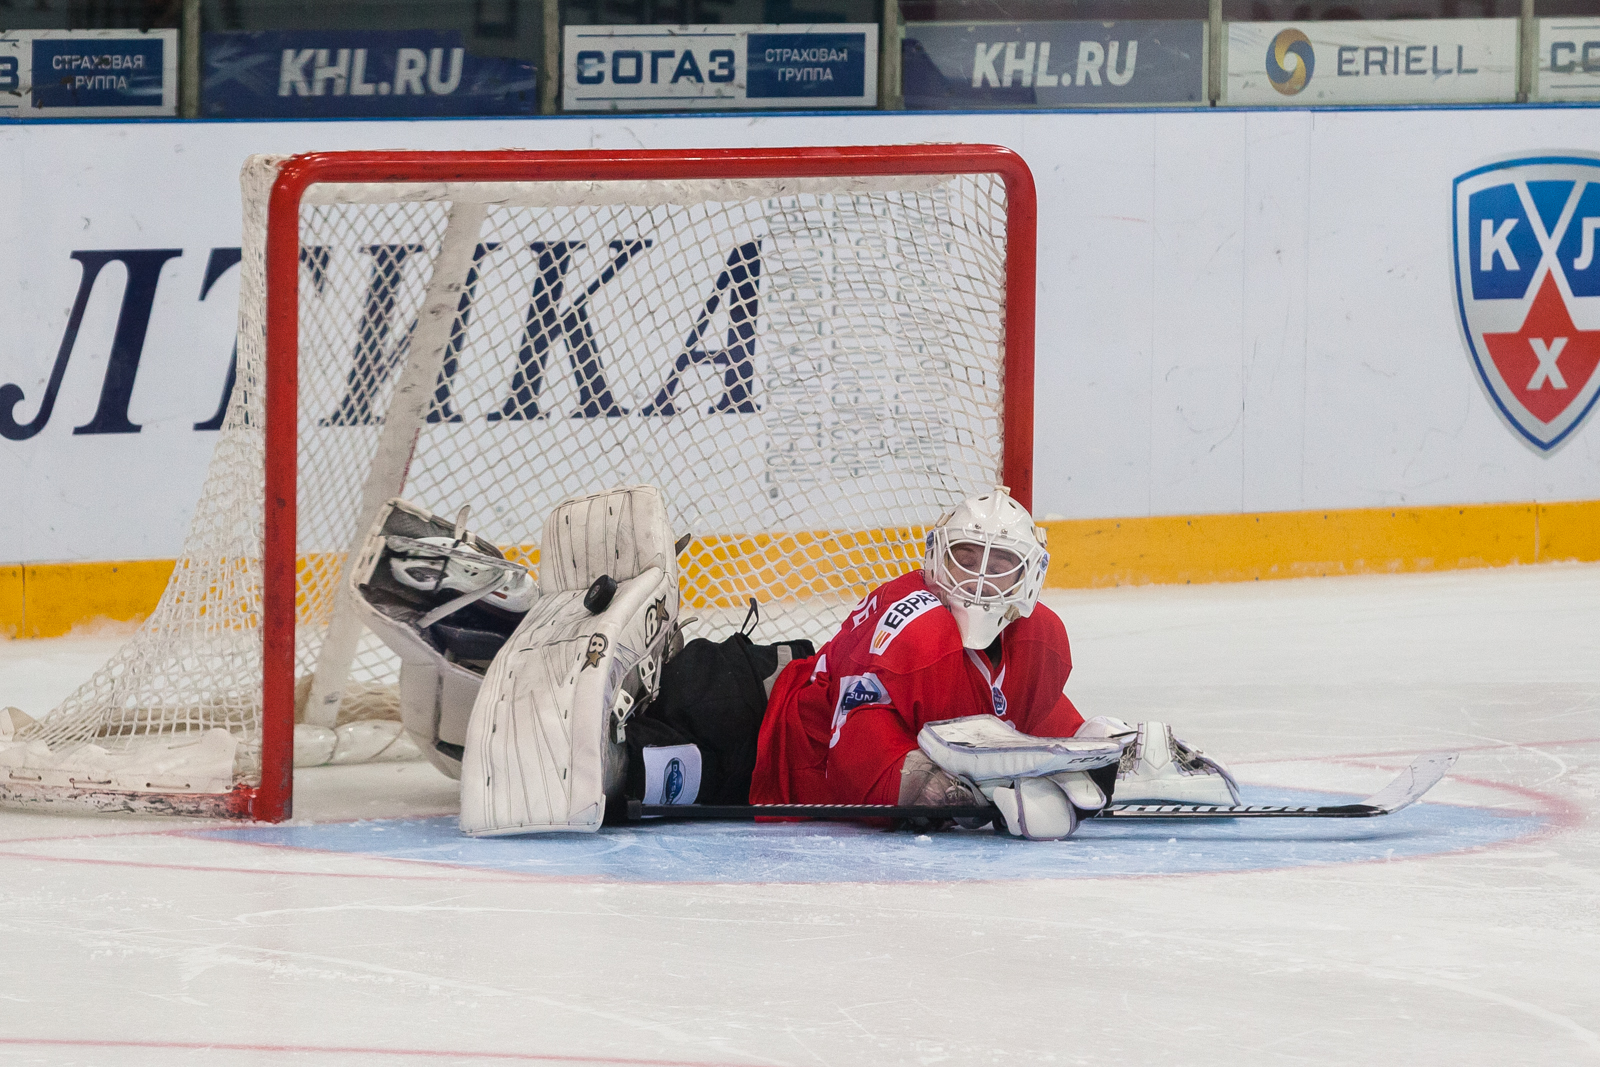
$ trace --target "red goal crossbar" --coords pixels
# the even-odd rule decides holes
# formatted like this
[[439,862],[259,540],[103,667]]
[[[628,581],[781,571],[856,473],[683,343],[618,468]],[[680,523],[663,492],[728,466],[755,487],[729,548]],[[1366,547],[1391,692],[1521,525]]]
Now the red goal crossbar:
[[1031,172],[1020,156],[1002,146],[939,145],[623,151],[343,152],[298,155],[283,163],[270,193],[266,241],[265,519],[263,573],[263,705],[262,780],[249,799],[249,813],[257,820],[275,822],[290,818],[292,799],[296,605],[298,377],[298,292],[300,204],[305,191],[314,184],[664,180],[860,176],[901,176],[991,173],[1001,176],[1007,195],[1002,470],[1014,498],[1031,509],[1037,196]]

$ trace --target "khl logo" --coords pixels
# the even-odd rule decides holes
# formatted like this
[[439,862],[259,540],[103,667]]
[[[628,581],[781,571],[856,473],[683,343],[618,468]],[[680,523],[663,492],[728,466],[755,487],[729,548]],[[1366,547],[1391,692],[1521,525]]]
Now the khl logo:
[[1279,32],[1269,45],[1266,58],[1266,69],[1270,84],[1283,95],[1296,95],[1306,87],[1314,71],[1315,63],[1314,49],[1307,36],[1297,29],[1288,28]]
[[1472,169],[1455,178],[1453,196],[1456,291],[1463,329],[1476,370],[1503,417],[1528,442],[1545,453],[1564,443],[1593,409],[1600,383],[1600,261],[1595,248],[1596,230],[1600,228],[1600,156],[1576,154],[1512,158]]

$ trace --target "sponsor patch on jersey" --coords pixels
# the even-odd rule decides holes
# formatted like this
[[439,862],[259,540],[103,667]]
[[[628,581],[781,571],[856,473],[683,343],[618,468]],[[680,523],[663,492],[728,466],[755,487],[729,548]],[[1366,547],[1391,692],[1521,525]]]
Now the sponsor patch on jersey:
[[880,617],[870,643],[870,652],[875,655],[881,655],[894,639],[910,622],[923,613],[941,606],[939,599],[931,592],[918,589],[892,604]]
[[841,679],[838,699],[832,723],[832,731],[829,744],[830,748],[837,744],[843,726],[850,712],[859,707],[878,704],[890,703],[886,688],[876,674],[868,673],[863,675],[847,676]]
[[1000,717],[1004,717],[1007,711],[1008,705],[1007,699],[998,684],[991,684],[991,692],[995,715]]

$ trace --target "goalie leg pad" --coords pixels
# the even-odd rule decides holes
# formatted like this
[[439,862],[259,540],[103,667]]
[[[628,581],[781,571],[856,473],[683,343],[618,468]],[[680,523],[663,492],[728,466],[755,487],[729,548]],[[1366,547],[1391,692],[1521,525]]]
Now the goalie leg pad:
[[654,673],[670,636],[677,611],[676,579],[652,567],[639,576],[623,581],[603,614],[593,616],[583,607],[584,588],[544,595],[492,663],[474,706],[463,762],[461,829],[472,836],[491,836],[565,830],[594,831],[602,825],[608,797],[620,799],[626,773],[624,723],[642,694],[641,676]]
[[401,659],[399,684],[401,722],[408,736],[424,757],[445,775],[459,780],[461,772],[461,758],[471,709],[483,680],[481,674],[447,658],[425,635],[406,622],[394,617],[359,595],[354,602],[365,624]]
[[586,590],[603,575],[620,583],[653,567],[672,576],[676,588],[677,569],[675,544],[660,491],[651,485],[623,487],[599,493],[570,498],[558,504],[545,523],[541,546],[539,588],[545,595],[576,589]]

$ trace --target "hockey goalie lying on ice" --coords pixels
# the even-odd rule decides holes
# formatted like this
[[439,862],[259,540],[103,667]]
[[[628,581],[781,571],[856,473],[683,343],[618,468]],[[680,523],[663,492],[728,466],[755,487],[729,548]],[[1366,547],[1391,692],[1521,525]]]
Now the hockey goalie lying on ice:
[[1038,602],[1047,563],[1044,532],[1003,487],[971,498],[940,519],[928,538],[924,565],[869,592],[820,651],[800,640],[762,646],[741,632],[723,642],[681,641],[677,553],[658,489],[640,485],[563,501],[544,523],[539,581],[467,530],[465,510],[453,524],[401,500],[388,503],[351,574],[365,621],[402,657],[401,706],[406,729],[436,767],[462,781],[461,828],[473,836],[596,829],[629,798],[651,804],[844,803],[928,806],[995,805],[1014,836],[1064,838],[1110,798],[1236,805],[1238,789],[1225,768],[1177,740],[1162,723],[1083,718],[1062,691],[1072,668],[1067,635],[1056,614]]

